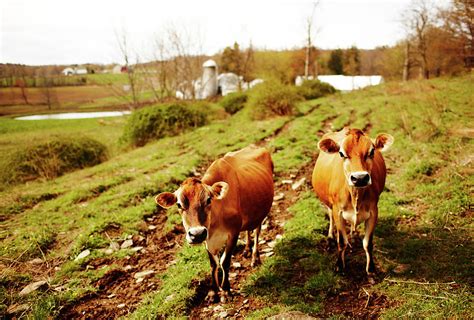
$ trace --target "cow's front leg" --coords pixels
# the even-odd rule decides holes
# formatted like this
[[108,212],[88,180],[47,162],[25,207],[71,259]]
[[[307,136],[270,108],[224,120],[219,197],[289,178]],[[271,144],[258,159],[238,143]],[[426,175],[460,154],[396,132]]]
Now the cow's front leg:
[[342,216],[342,211],[337,210],[333,216],[336,227],[337,243],[337,255],[336,272],[342,272],[345,268],[345,251],[347,247],[348,243],[348,236],[346,232],[344,220]]
[[251,231],[246,231],[246,242],[244,250],[242,255],[247,258],[250,256],[251,248]]
[[219,256],[211,254],[208,250],[209,261],[210,259],[211,271],[211,287],[209,291],[206,299],[211,303],[217,302],[218,300],[219,285],[218,272],[219,271],[218,264],[219,262],[218,257]]
[[222,303],[225,303],[229,298],[231,294],[230,291],[229,270],[233,251],[236,245],[238,238],[239,233],[234,235],[230,235],[226,243],[225,251],[221,258],[221,265],[223,276],[221,287],[221,294],[220,299]]
[[366,255],[366,271],[369,277],[369,281],[373,281],[372,277],[375,270],[375,266],[373,258],[373,236],[375,227],[377,222],[378,214],[378,209],[376,208],[371,211],[369,218],[365,222],[365,234],[363,240],[363,247],[365,251]]

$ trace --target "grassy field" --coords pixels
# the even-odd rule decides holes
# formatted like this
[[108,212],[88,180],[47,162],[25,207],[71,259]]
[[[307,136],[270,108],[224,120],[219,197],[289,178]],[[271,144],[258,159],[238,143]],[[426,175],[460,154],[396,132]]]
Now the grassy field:
[[[239,310],[241,316],[258,319],[284,312],[300,312],[320,317],[445,318],[467,318],[472,316],[473,250],[472,238],[473,136],[474,100],[472,75],[461,78],[402,83],[391,83],[348,94],[339,94],[299,104],[304,116],[274,118],[262,121],[251,121],[245,111],[177,137],[165,138],[135,150],[120,150],[117,142],[126,118],[110,120],[73,120],[66,127],[60,121],[19,123],[4,119],[0,120],[0,150],[7,152],[39,135],[43,138],[60,133],[91,135],[108,145],[113,152],[110,161],[94,167],[74,172],[50,181],[38,181],[9,188],[0,193],[1,224],[1,262],[0,312],[23,317],[45,318],[49,316],[66,318],[66,311],[83,301],[93,306],[94,299],[103,294],[109,302],[110,314],[134,319],[189,316],[192,309],[200,315],[199,283],[205,283],[209,267],[203,247],[190,247],[173,233],[180,220],[174,211],[165,213],[156,209],[153,198],[158,192],[174,189],[184,178],[202,170],[210,161],[223,154],[255,142],[263,143],[272,150],[277,184],[292,174],[309,178],[317,151],[317,140],[323,131],[339,129],[346,125],[367,129],[372,137],[382,131],[395,136],[395,145],[385,156],[389,172],[386,188],[379,204],[380,217],[375,240],[375,255],[378,277],[376,285],[369,285],[363,278],[364,254],[356,246],[348,255],[348,271],[346,276],[333,273],[334,254],[326,250],[324,233],[327,227],[325,213],[307,185],[298,193],[288,210],[282,228],[283,238],[276,243],[273,255],[265,259],[263,265],[231,287],[241,289],[235,300],[223,306],[224,310]],[[148,283],[155,285],[141,291],[131,309],[123,308],[100,284],[132,263],[157,270]],[[105,252],[113,244],[129,238],[143,245],[147,252],[126,249]],[[48,284],[28,295],[20,296],[18,292],[29,283],[44,279]],[[156,261],[165,249],[152,246],[170,241],[169,254],[162,262]],[[90,256],[76,260],[78,253],[90,249]],[[125,281],[126,275],[121,275],[116,282]],[[138,286],[130,275],[132,288]],[[250,308],[242,308],[246,298]],[[148,239],[162,239],[156,243]]]

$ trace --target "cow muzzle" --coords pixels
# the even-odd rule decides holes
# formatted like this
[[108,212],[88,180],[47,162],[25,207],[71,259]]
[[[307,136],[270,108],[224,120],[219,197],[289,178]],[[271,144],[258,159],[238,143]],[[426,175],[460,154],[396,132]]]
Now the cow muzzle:
[[352,172],[350,176],[349,182],[349,186],[350,185],[354,187],[361,188],[369,186],[371,183],[371,177],[369,173],[365,171],[361,171],[359,172]]
[[208,238],[207,237],[208,233],[207,228],[203,227],[199,226],[201,227],[195,227],[189,228],[189,229],[186,235],[186,238],[189,244],[199,244]]

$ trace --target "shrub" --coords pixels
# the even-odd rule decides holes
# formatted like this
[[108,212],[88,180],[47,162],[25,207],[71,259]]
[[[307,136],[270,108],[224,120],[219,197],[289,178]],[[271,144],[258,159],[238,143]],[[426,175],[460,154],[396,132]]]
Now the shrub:
[[142,146],[151,140],[161,138],[167,136],[173,136],[192,128],[201,126],[207,123],[207,114],[201,105],[193,106],[182,103],[175,103],[171,104],[165,104],[148,107],[135,111],[129,119],[125,127],[121,140],[134,146]]
[[297,92],[303,97],[308,100],[319,98],[329,94],[332,94],[336,92],[335,88],[329,84],[322,82],[318,80],[305,80],[301,86],[297,87]]
[[261,119],[266,117],[275,115],[279,116],[288,115],[296,114],[296,103],[303,98],[297,93],[295,88],[281,83],[281,82],[274,80],[269,80],[256,86],[250,91],[249,100],[247,104],[253,114],[254,118]]
[[5,161],[3,173],[0,179],[4,184],[12,184],[19,183],[39,178],[52,179],[68,172],[86,167],[93,166],[107,160],[107,149],[105,145],[93,139],[85,137],[74,138],[68,137],[55,137],[49,141],[30,145],[15,152]]
[[235,92],[227,95],[220,101],[220,105],[224,108],[226,112],[230,114],[234,114],[243,109],[248,99],[248,95],[244,92]]

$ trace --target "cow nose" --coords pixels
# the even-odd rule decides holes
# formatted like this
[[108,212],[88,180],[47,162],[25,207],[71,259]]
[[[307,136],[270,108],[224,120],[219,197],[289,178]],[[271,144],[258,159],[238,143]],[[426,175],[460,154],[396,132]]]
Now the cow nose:
[[350,179],[351,177],[351,182],[357,187],[363,187],[368,185],[370,181],[370,175],[366,172],[358,172],[356,173],[352,173]]
[[190,228],[188,232],[188,238],[189,242],[194,244],[203,242],[207,237],[207,229],[204,227],[193,227],[195,228]]

